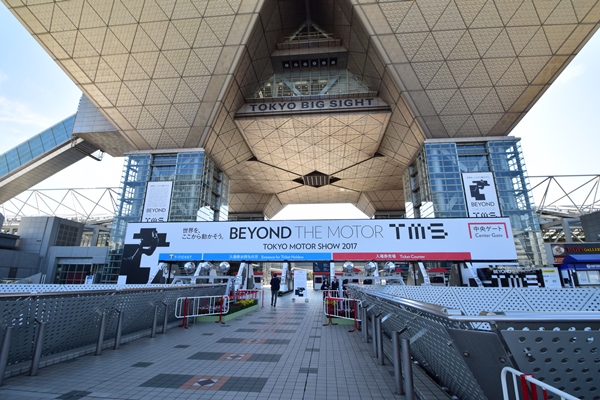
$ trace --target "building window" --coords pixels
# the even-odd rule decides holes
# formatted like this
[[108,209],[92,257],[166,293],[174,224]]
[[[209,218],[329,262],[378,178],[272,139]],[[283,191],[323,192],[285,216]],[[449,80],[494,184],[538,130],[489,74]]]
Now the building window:
[[76,246],[80,244],[77,241],[79,231],[79,227],[64,224],[60,224],[55,245],[58,246]]
[[96,264],[58,264],[57,266],[55,279],[54,282],[56,284],[84,284],[87,276],[93,275],[99,271],[101,266]]

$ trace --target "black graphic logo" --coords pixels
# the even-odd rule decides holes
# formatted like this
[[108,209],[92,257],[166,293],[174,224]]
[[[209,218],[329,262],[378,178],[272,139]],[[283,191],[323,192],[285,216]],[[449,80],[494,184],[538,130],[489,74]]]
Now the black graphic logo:
[[487,180],[482,180],[478,181],[474,181],[472,182],[473,184],[469,186],[471,196],[476,200],[485,200],[486,198],[485,194],[481,193],[481,190],[490,185]]
[[167,234],[158,232],[155,228],[142,228],[139,232],[134,234],[132,238],[140,240],[139,244],[125,244],[123,252],[123,262],[122,260],[120,275],[127,275],[127,284],[144,284],[148,283],[150,268],[140,268],[141,264],[142,255],[149,256],[153,254],[157,247],[169,247],[170,243],[166,241]]

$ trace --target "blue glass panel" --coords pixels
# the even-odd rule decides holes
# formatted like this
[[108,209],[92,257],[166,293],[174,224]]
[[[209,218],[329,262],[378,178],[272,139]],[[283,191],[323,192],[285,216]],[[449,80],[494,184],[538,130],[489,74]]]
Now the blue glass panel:
[[0,176],[6,175],[5,174],[9,171],[7,163],[6,156],[4,155],[0,155]]
[[152,164],[157,165],[175,165],[177,162],[177,156],[175,155],[155,155],[152,161]]
[[151,181],[170,180],[174,180],[175,176],[175,165],[161,166],[156,166],[156,165],[152,167]]
[[38,135],[29,140],[30,149],[32,154],[34,158],[43,154],[45,152],[44,151],[41,139]]
[[45,151],[48,151],[52,149],[56,146],[56,142],[54,138],[54,136],[51,130],[47,130],[43,132],[38,136],[40,137]]
[[61,123],[64,124],[65,129],[68,134],[71,135],[72,133],[75,120],[76,114],[66,119]]
[[29,161],[31,161],[32,157],[28,142],[26,142],[21,144],[17,147],[17,151],[19,156],[19,160],[21,164],[23,164]]
[[6,157],[9,171],[11,171],[21,166],[19,159],[18,154],[16,149],[11,149],[6,153]]
[[62,143],[69,139],[70,135],[67,133],[65,128],[62,124],[58,124],[51,128],[52,131],[54,136],[57,143]]

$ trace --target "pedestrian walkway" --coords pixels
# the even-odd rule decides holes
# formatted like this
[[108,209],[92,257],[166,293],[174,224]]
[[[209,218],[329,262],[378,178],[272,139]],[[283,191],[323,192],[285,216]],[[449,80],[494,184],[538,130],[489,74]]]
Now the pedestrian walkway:
[[350,332],[352,325],[325,325],[321,293],[310,289],[305,292],[306,297],[294,297],[290,294],[279,298],[276,309],[269,306],[270,292],[265,291],[265,306],[224,323],[208,322],[191,324],[187,329],[181,327],[170,329],[166,333],[125,343],[117,350],[104,350],[100,356],[90,355],[40,369],[37,376],[20,375],[6,379],[0,389],[0,398],[7,400],[52,399],[237,399],[306,399],[329,400],[368,399],[404,399],[394,392],[393,365],[379,365],[373,357],[372,345],[363,343],[361,331]]

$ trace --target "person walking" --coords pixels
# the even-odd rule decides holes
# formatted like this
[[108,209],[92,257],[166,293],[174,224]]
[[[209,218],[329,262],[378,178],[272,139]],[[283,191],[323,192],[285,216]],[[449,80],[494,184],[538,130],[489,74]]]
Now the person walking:
[[280,278],[277,276],[273,276],[270,282],[271,290],[271,306],[276,307],[276,306],[278,295],[280,288]]

